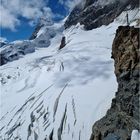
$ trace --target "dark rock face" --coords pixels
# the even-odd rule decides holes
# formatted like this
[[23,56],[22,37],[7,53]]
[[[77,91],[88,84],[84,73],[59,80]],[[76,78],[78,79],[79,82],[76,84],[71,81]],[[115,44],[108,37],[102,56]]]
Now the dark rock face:
[[137,28],[127,26],[125,27],[119,27],[117,31],[116,36],[113,43],[112,56],[112,57],[115,61],[115,73],[117,78],[118,84],[118,90],[116,94],[116,97],[112,100],[112,104],[105,117],[98,121],[94,124],[93,129],[92,135],[90,140],[130,140],[131,134],[134,129],[140,130],[140,112],[139,108],[140,108],[139,100],[140,96],[139,89],[139,72],[140,64],[139,60],[140,56],[139,49],[139,29]]
[[59,49],[59,50],[65,47],[66,43],[66,37],[64,37],[66,36],[62,37],[61,43]]
[[114,19],[118,16],[125,10],[127,6],[130,6],[131,8],[132,9],[139,6],[139,1],[137,0],[132,1],[130,0],[126,0],[122,2],[121,0],[117,0],[113,2],[108,3],[110,4],[104,5],[98,4],[98,1],[100,0],[86,0],[84,8],[78,7],[78,5],[75,7],[68,18],[65,23],[65,28],[69,28],[69,27],[78,23],[83,24],[86,30],[90,30],[101,26],[103,25],[107,25],[114,21]]
[[31,40],[32,40],[36,38],[37,36],[37,34],[39,31],[43,26],[43,25],[38,24],[35,29],[30,38],[28,39]]

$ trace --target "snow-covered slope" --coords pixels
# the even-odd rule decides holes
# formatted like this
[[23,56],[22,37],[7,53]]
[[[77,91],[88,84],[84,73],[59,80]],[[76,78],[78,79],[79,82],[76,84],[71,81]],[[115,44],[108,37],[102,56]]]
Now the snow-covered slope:
[[[1,89],[0,96],[1,96],[0,109],[0,139],[13,140],[52,140],[85,140],[90,138],[93,123],[95,122],[105,115],[106,111],[110,108],[112,98],[114,97],[117,89],[117,84],[114,72],[114,63],[111,57],[112,44],[116,30],[119,25],[118,21],[114,21],[112,24],[88,31],[84,31],[82,26],[78,25],[74,26],[64,31],[63,34],[57,33],[55,37],[50,40],[51,42],[49,48],[39,48],[33,53],[25,55],[20,59],[6,64],[0,67]],[[66,36],[66,45],[63,49],[59,50],[60,43],[62,36]]]

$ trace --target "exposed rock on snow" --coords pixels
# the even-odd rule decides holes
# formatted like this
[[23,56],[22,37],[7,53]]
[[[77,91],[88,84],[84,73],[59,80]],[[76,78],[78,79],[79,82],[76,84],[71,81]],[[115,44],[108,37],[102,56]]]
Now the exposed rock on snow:
[[117,77],[118,84],[118,92],[116,93],[116,97],[112,101],[111,109],[108,110],[107,115],[100,120],[96,122],[94,126],[93,127],[93,132],[91,138],[91,140],[102,140],[100,139],[107,140],[111,139],[116,140],[127,140],[131,138],[131,132],[135,129],[139,130],[140,123],[139,114],[139,110],[140,106],[139,101],[140,96],[139,89],[139,71],[140,65],[139,60],[140,56],[139,49],[139,29],[137,28],[126,26],[125,27],[121,26],[117,31],[116,36],[114,40],[112,54],[112,56],[115,61],[115,73]]
[[64,37],[66,36],[62,37],[61,43],[59,49],[61,49],[65,47],[66,43],[66,37]]
[[114,19],[118,16],[129,6],[130,6],[130,9],[134,9],[134,8],[139,6],[139,4],[138,0],[133,0],[135,1],[129,0],[124,0],[126,1],[118,0],[114,1],[110,0],[104,0],[106,1],[98,0],[86,0],[85,8],[83,9],[79,8],[81,7],[76,6],[73,10],[68,18],[65,23],[65,28],[67,28],[73,25],[76,25],[79,21],[79,23],[84,25],[85,29],[90,30],[99,27],[103,25],[107,25],[114,21]]

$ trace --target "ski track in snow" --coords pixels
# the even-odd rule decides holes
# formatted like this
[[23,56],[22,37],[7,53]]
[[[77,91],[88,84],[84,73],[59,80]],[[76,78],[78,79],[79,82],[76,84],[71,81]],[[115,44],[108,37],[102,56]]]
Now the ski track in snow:
[[[40,48],[33,53],[29,54],[18,60],[5,65],[0,68],[1,72],[0,77],[6,82],[0,86],[1,90],[0,115],[0,139],[5,140],[49,140],[84,140],[89,139],[92,129],[92,125],[98,120],[105,115],[106,111],[110,107],[112,98],[114,97],[117,90],[117,84],[114,72],[114,63],[111,57],[112,44],[116,30],[119,25],[116,21],[107,26],[103,26],[99,28],[88,31],[84,31],[82,26],[73,26],[62,33],[66,36],[67,45],[62,50],[58,50],[61,36],[59,35],[52,39],[50,47],[46,48]],[[8,80],[7,76],[11,76]]]

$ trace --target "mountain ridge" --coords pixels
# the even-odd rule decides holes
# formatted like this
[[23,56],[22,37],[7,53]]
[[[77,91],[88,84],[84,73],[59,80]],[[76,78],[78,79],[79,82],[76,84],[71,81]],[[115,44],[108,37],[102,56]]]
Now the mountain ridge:
[[[109,4],[105,5],[106,4],[102,5],[103,2],[100,2],[101,1],[99,0],[93,0],[95,1],[90,0],[86,0],[85,7],[83,8],[78,7],[78,5],[73,9],[69,16],[64,25],[66,27],[64,28],[69,28],[69,27],[78,23],[80,23],[80,24],[85,26],[83,27],[87,30],[90,30],[101,26],[103,25],[107,25],[114,21],[114,19],[120,15],[126,8],[126,11],[128,7],[130,7],[129,10],[131,9],[138,8],[139,6],[139,1],[137,0],[132,1],[130,0],[126,0],[122,2],[121,0],[114,1],[110,1]],[[98,4],[97,4],[98,2],[100,3]]]

